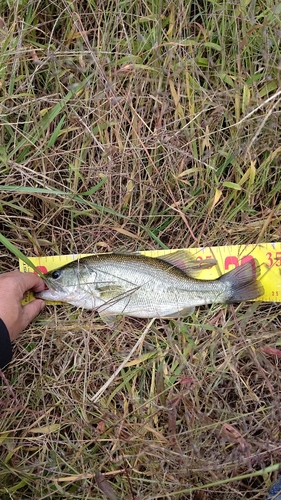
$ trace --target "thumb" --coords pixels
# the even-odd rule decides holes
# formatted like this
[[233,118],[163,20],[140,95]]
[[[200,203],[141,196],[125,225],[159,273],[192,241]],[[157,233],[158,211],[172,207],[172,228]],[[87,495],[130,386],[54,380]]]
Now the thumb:
[[34,300],[23,307],[23,316],[24,328],[42,311],[45,306],[45,301],[41,299],[36,299]]

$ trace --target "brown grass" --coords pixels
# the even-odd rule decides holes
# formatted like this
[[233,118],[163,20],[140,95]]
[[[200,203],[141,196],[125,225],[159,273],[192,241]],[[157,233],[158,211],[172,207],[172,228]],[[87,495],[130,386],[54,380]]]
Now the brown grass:
[[[280,16],[275,2],[240,4],[217,2],[91,2],[34,2],[26,0],[1,3],[0,50],[1,141],[0,150],[0,231],[28,256],[107,251],[238,244],[280,240],[280,49],[279,44]],[[16,342],[13,364],[4,373],[1,386],[0,487],[1,499],[145,499],[210,500],[264,499],[281,463],[280,430],[280,358],[267,348],[280,346],[279,305],[249,303],[237,306],[201,308],[184,321],[155,321],[129,361],[94,404],[91,400],[131,352],[148,322],[128,319],[112,332],[95,315],[66,306],[49,307]],[[19,263],[3,246],[1,250],[1,272],[12,270]]]

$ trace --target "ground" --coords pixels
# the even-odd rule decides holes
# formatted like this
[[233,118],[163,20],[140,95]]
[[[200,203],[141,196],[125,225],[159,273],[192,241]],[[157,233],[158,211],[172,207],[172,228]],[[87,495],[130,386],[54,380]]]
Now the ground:
[[[28,256],[258,243],[280,240],[280,68],[280,4],[263,0],[234,2],[198,0],[194,2],[176,0],[49,2],[21,0],[2,0],[0,8],[0,97],[1,101],[0,182],[0,231],[10,241],[10,247],[1,245],[1,273],[18,267],[17,248]],[[201,307],[188,319],[153,322],[126,319],[114,330],[104,325],[94,313],[81,311],[69,306],[51,306],[18,338],[11,366],[2,374],[0,440],[0,491],[2,499],[133,499],[210,500],[265,499],[271,483],[277,478],[281,460],[280,431],[280,342],[280,305],[247,302],[241,305]],[[127,363],[99,396],[94,398],[144,335]]]

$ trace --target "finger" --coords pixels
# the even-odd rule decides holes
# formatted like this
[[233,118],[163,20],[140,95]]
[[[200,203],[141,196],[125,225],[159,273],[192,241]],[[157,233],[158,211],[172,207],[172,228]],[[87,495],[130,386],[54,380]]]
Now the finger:
[[37,275],[33,273],[27,272],[29,273],[19,273],[18,279],[20,282],[21,289],[23,293],[24,293],[29,290],[33,290],[35,292],[39,292],[44,290],[45,288],[45,284],[43,280]]
[[36,299],[31,302],[24,306],[23,305],[22,324],[22,329],[24,329],[45,307],[45,301],[41,299]]

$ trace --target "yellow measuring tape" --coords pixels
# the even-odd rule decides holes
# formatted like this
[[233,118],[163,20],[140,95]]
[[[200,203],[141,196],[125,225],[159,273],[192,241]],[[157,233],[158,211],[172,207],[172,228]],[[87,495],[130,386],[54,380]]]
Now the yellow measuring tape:
[[[259,278],[264,287],[264,295],[256,299],[265,302],[281,302],[281,242],[275,243],[266,243],[254,245],[239,245],[197,248],[190,248],[185,250],[197,260],[214,259],[218,262],[211,268],[202,270],[199,275],[199,279],[216,279],[222,274],[227,272],[245,262],[254,260],[259,267],[261,272]],[[32,262],[41,272],[45,273],[55,269],[77,259],[91,254],[74,254],[70,255],[45,257],[35,257],[29,258]],[[176,251],[174,250],[153,250],[151,251],[143,251],[142,254],[151,257],[160,257]],[[23,261],[19,261],[20,272],[34,272]],[[32,299],[32,295],[28,295],[24,302],[28,302]]]

